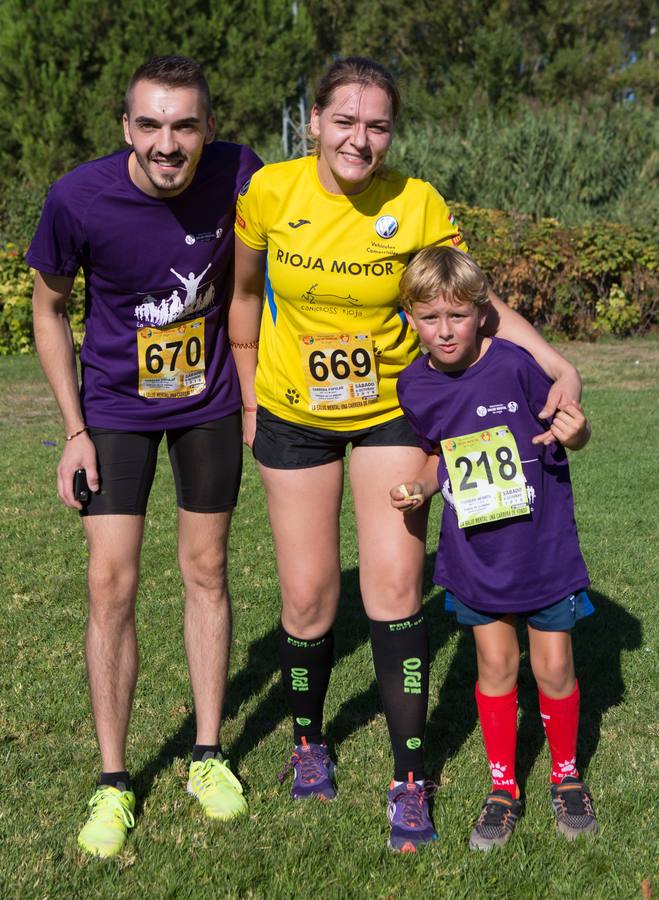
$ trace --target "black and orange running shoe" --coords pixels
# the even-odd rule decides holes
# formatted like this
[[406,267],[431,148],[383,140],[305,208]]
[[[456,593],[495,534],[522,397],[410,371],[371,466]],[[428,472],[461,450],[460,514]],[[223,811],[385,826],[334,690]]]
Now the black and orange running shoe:
[[559,784],[551,784],[551,797],[557,824],[557,830],[569,840],[574,840],[581,835],[594,835],[598,833],[599,829],[592,802],[592,796],[587,785],[582,781],[573,776],[566,776]]
[[473,850],[490,850],[496,847],[502,846],[510,839],[522,810],[521,801],[513,798],[507,790],[498,789],[489,794],[484,801],[480,815],[472,831],[469,841],[469,848]]

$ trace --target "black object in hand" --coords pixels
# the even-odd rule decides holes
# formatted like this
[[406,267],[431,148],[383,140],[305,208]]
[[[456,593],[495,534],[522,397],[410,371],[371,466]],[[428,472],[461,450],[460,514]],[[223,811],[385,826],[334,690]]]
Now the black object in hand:
[[73,488],[74,499],[83,503],[87,502],[89,499],[90,493],[87,481],[85,469],[81,468],[74,471]]

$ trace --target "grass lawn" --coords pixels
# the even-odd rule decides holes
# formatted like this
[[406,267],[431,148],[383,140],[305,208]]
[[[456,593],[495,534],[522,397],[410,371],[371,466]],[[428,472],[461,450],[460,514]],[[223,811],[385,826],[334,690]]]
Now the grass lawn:
[[182,642],[182,591],[175,560],[176,517],[171,474],[164,454],[149,505],[138,608],[141,670],[129,740],[129,759],[138,797],[137,824],[117,861],[90,861],[78,852],[75,841],[99,766],[87,695],[82,644],[85,617],[85,551],[78,517],[61,506],[55,494],[55,471],[62,445],[62,427],[35,358],[0,358],[0,500],[3,527],[0,653],[0,897],[286,898],[291,897],[609,898],[659,895],[658,641],[656,528],[659,341],[651,338],[595,345],[567,344],[564,351],[581,367],[594,434],[589,446],[571,460],[582,546],[590,568],[597,614],[575,629],[574,645],[582,693],[582,722],[578,761],[593,790],[601,828],[598,839],[570,844],[556,836],[548,793],[549,756],[543,738],[533,681],[525,657],[520,682],[519,776],[525,792],[525,814],[504,853],[476,854],[467,849],[468,833],[489,785],[474,701],[475,665],[472,638],[442,614],[441,592],[430,581],[441,501],[435,501],[430,529],[425,601],[431,632],[431,696],[427,746],[430,775],[440,784],[433,811],[441,840],[415,857],[388,854],[385,795],[391,764],[360,602],[351,504],[345,499],[343,529],[343,599],[336,632],[337,660],[327,702],[327,733],[338,762],[339,799],[331,804],[293,804],[275,776],[291,752],[291,735],[276,667],[275,631],[278,620],[278,587],[263,492],[251,457],[246,460],[241,499],[232,530],[230,568],[235,617],[235,635],[222,744],[246,787],[251,816],[234,824],[210,824],[184,790],[193,732],[192,703]]

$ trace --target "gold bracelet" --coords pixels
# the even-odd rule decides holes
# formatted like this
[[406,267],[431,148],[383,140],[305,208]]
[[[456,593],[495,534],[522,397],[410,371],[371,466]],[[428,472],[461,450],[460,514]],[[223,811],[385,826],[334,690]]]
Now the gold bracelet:
[[259,343],[258,339],[252,341],[244,342],[236,342],[229,339],[229,344],[231,348],[240,349],[258,349]]
[[79,430],[69,435],[66,435],[64,439],[67,442],[69,442],[81,434],[88,431],[88,427],[86,425]]

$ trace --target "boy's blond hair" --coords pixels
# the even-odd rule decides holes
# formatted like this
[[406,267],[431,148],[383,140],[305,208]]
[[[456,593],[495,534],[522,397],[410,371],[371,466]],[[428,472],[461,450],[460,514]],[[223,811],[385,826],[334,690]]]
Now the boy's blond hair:
[[449,302],[460,303],[469,303],[479,306],[486,305],[488,298],[489,287],[486,277],[469,255],[455,248],[443,246],[429,246],[419,252],[407,267],[400,281],[399,292],[401,305],[408,312],[412,312],[412,308],[415,303],[429,302],[441,296]]

